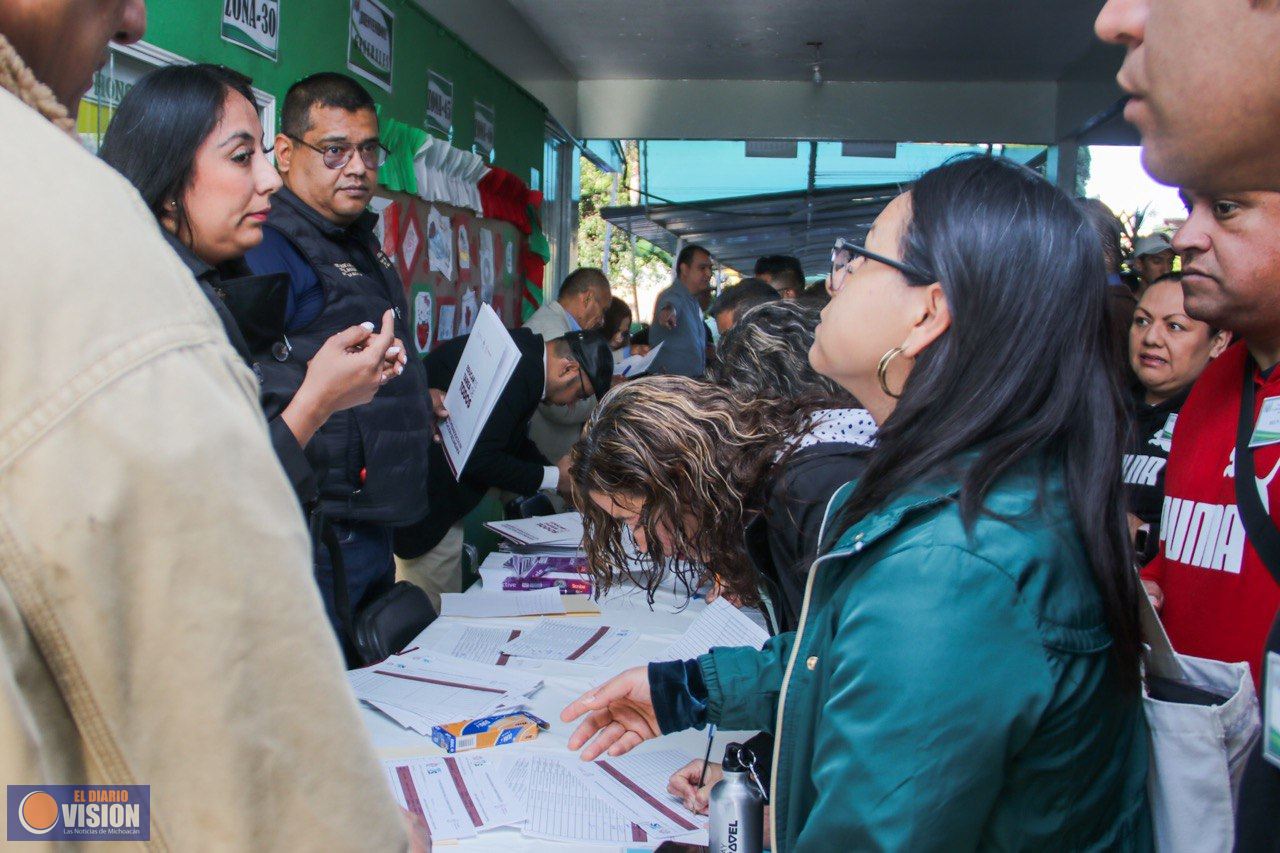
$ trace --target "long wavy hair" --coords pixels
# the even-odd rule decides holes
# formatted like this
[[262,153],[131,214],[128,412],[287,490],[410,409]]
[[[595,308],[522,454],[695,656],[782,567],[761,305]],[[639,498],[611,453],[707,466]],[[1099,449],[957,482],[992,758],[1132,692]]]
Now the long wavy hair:
[[[806,431],[813,406],[802,402],[771,399],[745,400],[720,387],[678,375],[644,377],[615,387],[601,401],[572,451],[571,470],[575,501],[584,518],[587,554],[599,587],[606,591],[619,574],[647,590],[651,602],[669,569],[690,593],[714,576],[723,588],[747,604],[759,603],[758,577],[745,552],[743,529],[762,506],[765,483],[774,466],[784,462],[795,439]],[[642,509],[638,520],[648,547],[638,562],[628,559],[627,527],[591,500],[593,494],[639,501]],[[672,554],[664,549],[659,529],[670,531]]]
[[717,358],[708,370],[708,379],[746,398],[765,397],[796,399],[812,396],[826,396],[831,408],[854,407],[858,404],[851,394],[832,380],[816,372],[809,363],[808,355],[820,320],[820,309],[790,301],[779,300],[750,307],[721,338],[717,346]]
[[893,413],[881,424],[867,468],[826,540],[827,548],[847,528],[913,484],[941,476],[961,479],[960,506],[966,525],[974,523],[992,486],[1022,461],[1039,458],[1064,476],[1068,502],[1103,603],[1119,682],[1135,695],[1139,686],[1138,584],[1126,522],[1120,463],[1126,428],[1126,405],[1109,357],[1111,344],[1106,316],[1107,285],[1099,236],[1078,205],[1039,174],[1002,158],[979,157],[954,160],[924,174],[911,190],[911,219],[902,241],[903,260],[930,276],[911,285],[940,283],[954,319],[950,330],[918,356]]

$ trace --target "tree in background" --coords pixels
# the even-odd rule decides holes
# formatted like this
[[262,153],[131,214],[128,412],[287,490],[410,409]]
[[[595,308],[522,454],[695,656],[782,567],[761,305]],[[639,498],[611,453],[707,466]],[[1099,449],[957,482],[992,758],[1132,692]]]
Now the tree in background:
[[[669,254],[643,239],[633,239],[625,232],[615,226],[610,236],[608,274],[616,294],[631,305],[634,319],[638,321],[649,316],[652,308],[652,295],[670,282],[672,260]],[[599,213],[602,209],[611,205],[615,175],[603,172],[584,157],[581,161],[581,177],[577,242],[578,262],[581,266],[603,267],[606,223]],[[618,176],[617,205],[640,204],[639,146],[633,139],[621,142],[626,157],[622,174]]]

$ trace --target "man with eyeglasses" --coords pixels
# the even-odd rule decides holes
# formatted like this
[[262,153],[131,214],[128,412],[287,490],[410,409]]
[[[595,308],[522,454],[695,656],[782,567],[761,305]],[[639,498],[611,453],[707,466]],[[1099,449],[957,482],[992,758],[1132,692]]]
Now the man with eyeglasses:
[[[381,144],[375,103],[366,90],[348,76],[322,72],[294,84],[285,96],[275,154],[284,185],[274,198],[261,245],[245,258],[257,274],[289,272],[291,281],[286,320],[289,347],[262,368],[263,398],[278,396],[286,401],[298,392],[308,361],[334,331],[369,321],[377,325],[387,309],[394,310],[396,337],[411,340],[403,283],[373,234],[377,216],[367,209],[387,149]],[[425,372],[419,360],[410,358],[402,374],[389,380],[370,403],[338,414],[321,426],[306,451],[319,462],[320,498],[316,509],[335,528],[347,577],[347,598],[353,613],[394,584],[392,528],[420,520],[428,510],[428,452],[432,442],[432,419]],[[341,639],[344,615],[336,612],[331,556],[322,544],[315,552],[316,575],[330,618]]]
[[[462,520],[491,488],[527,497],[551,489],[569,495],[568,455],[551,464],[529,437],[530,421],[541,404],[567,406],[607,392],[612,385],[613,361],[606,334],[600,331],[573,331],[549,341],[527,328],[516,328],[510,333],[521,355],[514,372],[495,405],[460,476],[455,479],[438,444],[432,446],[430,469],[430,512],[418,523],[396,531],[395,542],[401,576],[426,590],[438,608],[440,593],[461,591]],[[432,396],[442,398],[454,377],[469,336],[460,336],[434,349],[425,360]]]

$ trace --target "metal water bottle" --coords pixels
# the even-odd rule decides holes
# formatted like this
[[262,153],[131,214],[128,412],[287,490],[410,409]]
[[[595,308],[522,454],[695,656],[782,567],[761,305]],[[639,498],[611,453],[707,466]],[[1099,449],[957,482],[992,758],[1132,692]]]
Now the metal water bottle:
[[709,796],[709,853],[762,853],[764,795],[754,774],[754,756],[749,749],[737,743],[731,743],[726,747],[723,765],[724,778],[714,785]]

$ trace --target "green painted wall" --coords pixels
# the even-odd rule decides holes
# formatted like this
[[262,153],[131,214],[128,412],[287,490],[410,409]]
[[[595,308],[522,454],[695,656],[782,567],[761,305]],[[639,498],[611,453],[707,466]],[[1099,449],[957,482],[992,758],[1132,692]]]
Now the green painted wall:
[[[451,79],[454,88],[453,145],[469,150],[473,142],[474,104],[477,99],[495,108],[494,163],[528,180],[531,168],[542,169],[545,108],[421,10],[412,0],[383,0],[395,14],[392,94],[362,80],[387,115],[414,126],[424,127],[428,69]],[[222,0],[165,0],[148,4],[147,41],[193,61],[219,63],[251,76],[258,88],[276,95],[278,110],[289,86],[303,77],[322,70],[345,72],[350,0],[281,0],[278,63],[223,40],[220,35]]]

